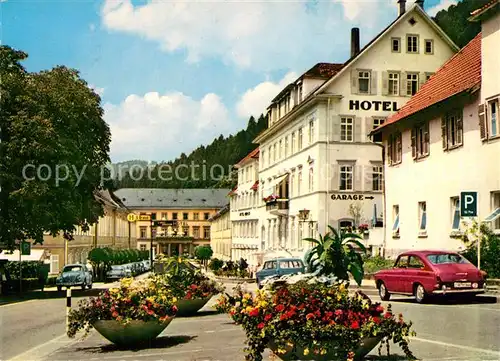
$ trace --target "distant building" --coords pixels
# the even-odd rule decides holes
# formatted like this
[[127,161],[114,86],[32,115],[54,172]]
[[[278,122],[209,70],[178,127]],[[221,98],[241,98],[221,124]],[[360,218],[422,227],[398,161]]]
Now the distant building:
[[209,245],[211,237],[211,226],[209,220],[213,215],[227,204],[227,195],[230,189],[146,189],[124,188],[115,192],[122,202],[134,213],[138,215],[151,215],[158,220],[166,221],[162,227],[152,226],[150,221],[136,221],[134,225],[138,236],[137,247],[141,250],[150,250],[152,243],[154,255],[161,253],[167,255],[193,255],[195,247],[199,245]]
[[136,248],[136,235],[134,227],[129,228],[129,224],[127,220],[127,215],[130,211],[125,206],[113,193],[107,190],[103,190],[95,193],[95,197],[104,205],[104,216],[99,218],[98,222],[90,226],[87,231],[83,231],[80,227],[76,227],[76,232],[73,234],[74,240],[68,241],[67,260],[65,254],[65,240],[61,234],[55,237],[45,233],[43,245],[34,245],[32,248],[34,254],[39,254],[43,250],[42,260],[50,261],[50,273],[53,274],[57,273],[67,264],[77,263],[86,264],[89,252],[94,248],[99,247],[108,247],[116,249]]
[[262,211],[263,201],[259,196],[259,161],[260,153],[258,148],[251,152],[235,165],[238,172],[238,183],[236,189],[232,190],[230,194],[231,201],[231,210],[230,214],[232,229],[232,260],[238,260],[242,258],[247,260],[248,264],[255,265],[263,261],[259,258],[261,254],[261,240],[260,227],[264,215]]
[[213,258],[217,258],[223,260],[231,260],[232,246],[232,231],[229,205],[226,205],[211,217],[209,220],[211,224],[211,237],[210,244],[213,251]]
[[496,233],[500,234],[500,70],[499,62],[500,26],[499,0],[495,0],[474,12],[471,21],[482,21],[482,32],[439,69],[414,97],[374,133],[381,134],[386,152],[385,163],[387,223],[386,232],[386,253],[390,255],[413,249],[440,249],[457,250],[464,246],[461,239],[466,225],[471,219],[461,214],[460,196],[462,192],[477,192],[477,220],[488,223]]

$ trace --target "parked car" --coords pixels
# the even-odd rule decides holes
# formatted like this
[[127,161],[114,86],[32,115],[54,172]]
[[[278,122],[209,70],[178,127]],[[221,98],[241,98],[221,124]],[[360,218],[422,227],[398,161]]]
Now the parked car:
[[87,286],[90,290],[92,287],[92,275],[87,269],[85,265],[79,264],[69,264],[71,265],[66,265],[56,279],[56,286],[58,291],[62,291],[62,287],[71,287],[80,286],[84,291]]
[[476,268],[473,264],[457,253],[442,251],[413,251],[403,253],[398,256],[393,268],[377,272],[374,277],[381,299],[387,301],[392,294],[413,295],[418,303],[422,303],[430,296],[451,294],[468,296],[484,293],[485,282],[483,273]]
[[150,260],[144,260],[140,262],[143,264],[145,271],[149,271],[151,268],[151,264]]
[[264,262],[262,269],[256,272],[256,280],[258,288],[262,288],[261,282],[266,278],[274,276],[281,276],[285,275],[303,273],[305,272],[305,268],[304,264],[302,260],[298,258],[278,258],[280,259],[269,260]]
[[132,271],[131,267],[127,267],[127,265],[112,265],[110,270],[106,273],[106,280],[109,281],[122,279],[120,278],[132,277]]

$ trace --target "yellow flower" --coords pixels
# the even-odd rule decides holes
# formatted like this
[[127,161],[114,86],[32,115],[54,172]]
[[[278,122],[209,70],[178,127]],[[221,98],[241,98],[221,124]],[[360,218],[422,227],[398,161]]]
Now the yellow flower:
[[339,295],[337,295],[337,299],[339,302],[342,298],[342,297],[339,293]]
[[260,307],[264,308],[265,307],[268,305],[268,302],[264,301],[260,301],[262,302],[259,302],[258,306],[259,304],[259,308]]
[[327,353],[326,349],[321,349],[320,353],[321,355],[325,355]]
[[109,292],[114,294],[119,293],[119,289],[117,288],[111,288],[110,287]]
[[344,284],[340,284],[339,286],[339,290],[342,291],[346,290],[345,289],[345,285]]
[[305,348],[303,353],[305,354],[303,355],[308,355],[309,353],[309,349],[307,348]]
[[250,299],[251,297],[252,296],[248,293],[244,294],[243,298],[246,299]]
[[245,312],[250,312],[254,309],[253,308],[252,306],[247,306],[245,310],[247,311]]
[[278,348],[277,352],[282,354],[286,353],[286,350],[281,348]]
[[[175,297],[174,296],[172,300],[174,304],[176,301],[177,303],[177,298]],[[164,295],[165,298],[163,299],[167,299],[166,298]]]

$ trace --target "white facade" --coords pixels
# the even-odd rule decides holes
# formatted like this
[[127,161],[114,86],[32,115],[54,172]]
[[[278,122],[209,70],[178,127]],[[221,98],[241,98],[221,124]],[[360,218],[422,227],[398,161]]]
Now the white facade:
[[[384,214],[382,170],[383,164],[381,144],[374,143],[367,135],[387,117],[403,106],[425,81],[429,75],[435,71],[458,50],[455,46],[417,4],[397,20],[358,55],[345,64],[341,70],[327,81],[302,77],[291,86],[287,87],[288,92],[282,95],[286,105],[282,104],[279,99],[270,106],[270,127],[256,139],[260,146],[260,169],[259,173],[261,200],[274,193],[279,199],[266,207],[262,207],[261,240],[266,251],[282,251],[302,257],[311,243],[301,241],[306,237],[317,237],[318,232],[324,233],[329,225],[335,228],[368,224],[371,229],[366,240],[367,245],[382,246],[384,237],[383,224]],[[414,88],[406,81],[407,77],[415,81]],[[301,214],[309,213],[307,219],[301,219]],[[312,93],[305,93],[304,89],[310,89]],[[302,88],[303,95],[296,94]],[[286,102],[289,93],[291,100]]]
[[[386,199],[388,219],[386,233],[386,255],[393,256],[402,251],[414,249],[436,249],[459,250],[465,247],[460,237],[472,218],[462,218],[460,212],[459,193],[470,191],[478,193],[477,211],[479,216],[474,218],[479,221],[486,221],[496,232],[500,234],[500,125],[499,116],[500,90],[500,69],[498,65],[498,44],[500,44],[500,16],[498,14],[483,24],[481,47],[481,88],[465,104],[454,99],[447,99],[440,106],[441,112],[428,120],[419,116],[419,120],[428,121],[429,140],[426,146],[428,150],[422,157],[415,157],[412,151],[412,134],[409,126],[399,125],[402,137],[401,162],[387,163],[385,168],[386,178]],[[456,119],[462,123],[461,127],[451,130],[450,124]],[[446,124],[447,136],[443,141],[442,124]],[[389,135],[386,131],[383,136],[385,145]]]
[[241,258],[246,259],[249,265],[257,265],[259,261],[258,255],[260,247],[259,226],[260,219],[259,214],[261,210],[262,200],[259,196],[258,189],[258,166],[259,152],[258,149],[251,153],[235,166],[238,170],[238,182],[237,189],[232,193],[230,204],[230,216],[232,231],[232,244],[231,259],[238,260]]

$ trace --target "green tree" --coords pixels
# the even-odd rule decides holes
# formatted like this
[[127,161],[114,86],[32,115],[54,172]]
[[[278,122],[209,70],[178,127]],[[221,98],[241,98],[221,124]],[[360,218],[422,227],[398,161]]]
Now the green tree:
[[205,267],[206,269],[207,265],[207,261],[212,257],[213,253],[213,251],[210,245],[203,245],[195,248],[195,254],[196,258],[200,260]]
[[480,243],[480,268],[487,273],[488,277],[493,278],[500,278],[500,237],[494,233],[488,225],[484,223],[478,223],[476,220],[467,230],[464,235],[463,241],[466,246],[466,250],[462,252],[462,255],[472,263],[478,267],[478,240]]
[[459,47],[463,47],[474,38],[477,34],[481,32],[481,24],[477,22],[471,22],[468,20],[471,12],[481,7],[491,0],[463,0],[455,5],[451,5],[448,9],[439,11],[434,18],[436,22],[445,32]]
[[[11,249],[15,247],[15,240],[33,239],[37,243],[42,243],[44,231],[54,235],[62,232],[70,238],[76,225],[85,226],[96,222],[103,213],[103,206],[93,195],[101,186],[101,170],[109,160],[110,129],[102,118],[103,110],[100,105],[100,98],[79,76],[78,71],[61,66],[56,67],[51,70],[34,73],[27,72],[21,64],[28,54],[5,46],[0,46],[0,117],[1,121],[0,164],[0,180],[1,184],[0,201],[0,247]],[[55,173],[57,168],[60,172],[60,177],[65,179],[56,182]]]
[[336,276],[339,280],[349,281],[349,272],[360,286],[364,275],[362,254],[366,253],[366,249],[360,241],[362,237],[353,233],[339,232],[329,225],[330,232],[324,235],[320,235],[319,239],[309,238],[303,239],[316,245],[305,255],[305,261],[308,266],[310,271],[319,275],[331,275]]

